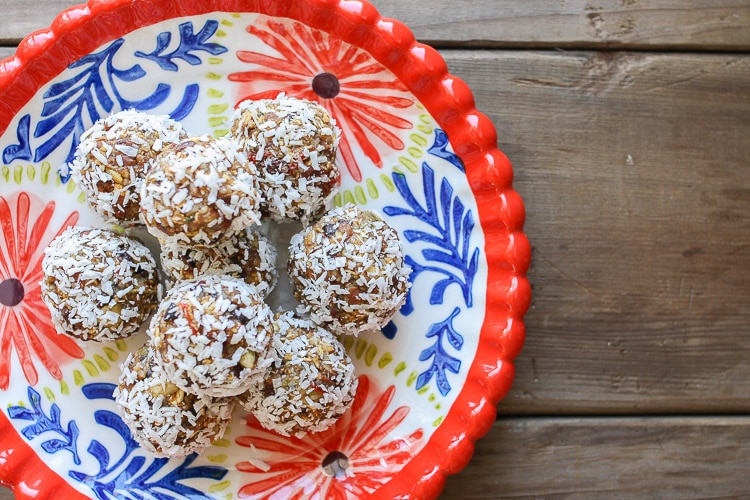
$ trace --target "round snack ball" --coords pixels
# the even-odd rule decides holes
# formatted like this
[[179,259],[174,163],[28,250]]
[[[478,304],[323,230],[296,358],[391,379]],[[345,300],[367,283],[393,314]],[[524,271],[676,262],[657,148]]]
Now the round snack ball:
[[157,457],[182,457],[195,452],[199,452],[210,446],[211,442],[222,437],[227,425],[231,422],[234,400],[230,398],[215,398],[187,393],[174,385],[158,363],[154,362],[150,347],[146,345],[129,354],[122,366],[122,370],[114,396],[121,417],[138,443]]
[[258,187],[254,168],[232,142],[224,138],[215,139],[209,136],[190,137],[177,145],[166,148],[158,157],[143,183],[141,194],[141,213],[149,231],[163,243],[172,241],[190,245],[211,246],[230,235],[251,226],[260,224],[260,209],[261,197]]
[[139,213],[141,184],[158,154],[169,144],[175,144],[186,138],[187,134],[179,123],[164,115],[151,115],[130,109],[115,113],[98,121],[82,135],[70,167],[73,180],[79,185],[92,209],[108,223],[131,227],[141,223]]
[[263,206],[264,214],[277,221],[296,219],[306,223],[322,214],[331,203],[339,177],[339,172],[336,162],[338,135],[335,122],[326,109],[318,104],[305,100],[287,97],[282,94],[275,99],[247,100],[240,103],[231,120],[230,137],[241,146],[251,163],[256,164],[260,177],[259,182],[265,201]]
[[256,290],[264,297],[272,291],[277,281],[277,275],[275,267],[277,252],[272,243],[263,234],[249,228],[231,236],[212,247],[197,247],[171,242],[162,246],[160,257],[163,270],[174,280],[185,280],[208,274],[226,275],[243,279],[248,283],[255,286]]
[[155,358],[163,367],[169,378],[176,385],[188,392],[218,397],[233,396],[244,392],[257,382],[265,367],[259,357],[269,343],[273,328],[272,324],[273,314],[253,286],[239,279],[221,275],[206,275],[193,279],[180,282],[166,294],[151,322],[148,329]]
[[331,210],[315,223],[292,237],[289,248],[288,270],[294,294],[313,321],[337,334],[357,334],[363,331],[380,330],[404,304],[409,286],[410,269],[404,265],[404,252],[396,231],[374,212],[361,210],[350,204]]
[[107,341],[125,337],[135,333],[156,309],[161,293],[156,263],[148,249],[141,243],[124,235],[105,229],[81,227],[70,227],[53,240],[45,250],[42,265],[44,277],[41,283],[42,298],[50,311],[53,322],[58,332],[68,334],[81,340]]
[[334,335],[309,321],[295,317],[290,311],[276,316],[271,344],[265,356],[271,360],[260,387],[241,394],[237,401],[255,416],[263,427],[287,436],[303,437],[306,432],[319,432],[328,428],[351,406],[358,383],[354,366],[341,343]]

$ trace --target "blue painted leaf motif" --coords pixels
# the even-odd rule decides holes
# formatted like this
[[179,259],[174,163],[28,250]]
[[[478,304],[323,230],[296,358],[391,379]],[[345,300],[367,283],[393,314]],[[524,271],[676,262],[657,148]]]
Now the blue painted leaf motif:
[[435,338],[434,343],[420,353],[419,360],[423,361],[432,360],[429,368],[418,375],[415,388],[419,390],[426,385],[434,378],[439,392],[444,396],[450,392],[451,388],[446,372],[459,373],[461,363],[460,359],[449,354],[443,344],[444,338],[454,350],[460,351],[463,345],[464,339],[453,327],[453,320],[460,312],[460,308],[454,308],[449,317],[442,321],[431,325],[425,338]]
[[214,43],[207,43],[217,30],[218,22],[210,19],[196,35],[193,31],[193,22],[186,22],[179,25],[180,39],[179,46],[169,53],[167,51],[172,39],[172,32],[163,32],[158,35],[156,47],[152,52],[146,53],[139,51],[135,52],[136,56],[154,61],[165,71],[178,71],[179,67],[173,60],[180,59],[191,65],[198,65],[202,62],[201,58],[191,53],[197,51],[204,51],[214,55],[222,54],[227,51],[227,47]]
[[28,387],[27,392],[31,408],[26,408],[19,406],[12,406],[8,408],[8,414],[11,419],[25,420],[34,422],[21,430],[21,434],[28,440],[32,440],[42,435],[49,436],[48,432],[56,434],[61,438],[48,438],[41,443],[41,447],[49,454],[64,450],[69,451],[73,456],[73,461],[78,466],[81,462],[77,449],[77,440],[79,436],[79,430],[74,420],[69,422],[64,428],[60,418],[60,409],[58,405],[53,403],[47,416],[42,407],[40,394],[31,387]]
[[4,149],[2,158],[4,163],[8,164],[15,160],[22,160],[29,161],[33,158],[29,140],[31,118],[29,114],[25,114],[19,121],[16,132],[18,144],[11,144]]
[[[99,464],[99,470],[94,474],[89,474],[79,471],[70,471],[69,475],[76,480],[88,486],[95,494],[97,498],[106,499],[126,498],[175,500],[185,498],[210,498],[207,494],[187,485],[183,481],[195,478],[205,478],[219,481],[228,473],[227,469],[216,466],[202,466],[190,467],[198,455],[190,455],[181,462],[164,458],[153,458],[143,455],[138,444],[133,438],[129,429],[118,414],[107,410],[97,410],[94,414],[95,421],[100,425],[112,431],[122,439],[125,445],[125,449],[121,456],[113,462],[107,448],[97,440],[92,440],[87,449]],[[82,386],[82,393],[89,399],[111,399],[115,385],[107,383],[93,383]]]
[[466,171],[462,160],[454,153],[448,150],[450,143],[447,135],[443,130],[438,128],[439,129],[435,129],[435,140],[431,147],[428,149],[428,153],[448,161],[462,172]]
[[102,117],[100,109],[106,114],[112,113],[116,105],[121,109],[133,108],[143,110],[152,109],[164,102],[170,94],[171,87],[163,83],[158,84],[153,93],[145,98],[138,100],[129,100],[122,95],[118,87],[121,82],[132,82],[146,76],[145,70],[137,64],[125,69],[117,68],[113,59],[124,43],[124,39],[118,39],[102,50],[88,55],[72,63],[68,68],[73,69],[79,68],[82,70],[66,80],[52,84],[43,96],[45,100],[41,114],[42,119],[38,122],[34,130],[34,138],[42,138],[43,142],[34,151],[34,161],[41,161],[69,139],[70,143],[66,161],[71,160],[80,137],[91,124]]
[[[390,216],[400,216],[405,215],[415,217],[432,228],[431,232],[419,230],[407,230],[403,232],[404,237],[409,243],[422,242],[435,248],[422,248],[421,255],[425,262],[421,263],[408,254],[404,262],[412,268],[411,280],[415,281],[419,275],[425,272],[437,273],[444,277],[433,286],[430,296],[430,304],[442,304],[447,287],[454,284],[459,286],[467,307],[472,307],[473,303],[472,292],[473,280],[478,269],[479,257],[479,248],[471,249],[470,240],[475,225],[472,213],[454,193],[449,181],[444,177],[439,188],[439,195],[435,191],[435,179],[434,170],[425,162],[422,166],[425,206],[421,205],[412,192],[403,173],[393,172],[393,178],[396,188],[408,207],[387,206],[383,208],[384,213]],[[414,311],[410,294],[401,312],[406,315]]]

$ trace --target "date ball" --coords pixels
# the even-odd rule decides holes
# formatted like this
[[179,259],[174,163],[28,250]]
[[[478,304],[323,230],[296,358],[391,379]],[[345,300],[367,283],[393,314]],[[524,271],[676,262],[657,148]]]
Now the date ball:
[[258,189],[256,172],[234,143],[224,138],[215,139],[209,136],[191,137],[177,145],[168,147],[156,160],[153,167],[144,180],[141,192],[141,213],[148,229],[162,244],[172,242],[200,246],[213,246],[223,239],[246,228],[260,223],[260,209],[261,195]]
[[258,389],[249,391],[238,398],[238,402],[255,416],[263,427],[286,436],[302,437],[308,432],[320,432],[330,427],[350,406],[353,400],[357,385],[354,366],[340,341],[332,334],[309,321],[295,317],[289,312],[277,314],[274,324],[274,332],[270,346],[266,355],[271,361],[264,375],[262,383]]
[[386,325],[403,304],[410,285],[408,278],[411,270],[404,264],[404,251],[396,231],[374,212],[364,211],[352,204],[331,210],[315,223],[292,237],[289,248],[288,270],[294,295],[313,321],[337,334],[357,335],[364,331],[378,330]]
[[260,355],[267,347],[273,331],[273,314],[254,287],[239,279],[221,275],[207,275],[180,282],[166,294],[151,322],[148,330],[155,358],[162,366],[172,382],[186,392],[217,397],[233,396],[246,391],[259,381],[265,367],[259,360]]
[[249,100],[241,102],[231,120],[230,137],[240,145],[250,161],[256,165],[260,175],[259,182],[265,201],[263,208],[265,214],[277,221],[292,219],[307,222],[316,218],[328,208],[335,193],[339,175],[336,159],[338,133],[335,122],[326,109],[316,103],[281,95],[275,99]]
[[153,358],[147,344],[129,355],[122,366],[122,370],[114,395],[121,416],[137,442],[158,457],[183,457],[195,452],[200,452],[210,446],[213,441],[222,437],[227,426],[231,421],[234,400],[229,398],[215,398],[188,393],[177,387]]
[[156,263],[148,249],[140,242],[111,230],[85,227],[70,227],[53,240],[45,250],[42,265],[44,277],[41,286],[42,299],[49,308],[53,322],[58,332],[70,335],[81,340],[107,341],[125,337],[137,332],[155,310],[161,295]]
[[196,247],[174,242],[162,245],[160,257],[163,270],[175,281],[192,279],[199,276],[209,274],[226,275],[241,279],[254,286],[264,298],[272,291],[277,281],[277,275],[275,267],[277,252],[272,243],[262,234],[249,228],[233,235],[212,247]]
[[141,187],[157,156],[169,145],[174,145],[187,138],[187,134],[179,123],[163,115],[150,115],[130,109],[118,112],[99,120],[82,135],[70,167],[71,176],[83,192],[90,207],[108,223],[131,227],[141,224],[139,213]]

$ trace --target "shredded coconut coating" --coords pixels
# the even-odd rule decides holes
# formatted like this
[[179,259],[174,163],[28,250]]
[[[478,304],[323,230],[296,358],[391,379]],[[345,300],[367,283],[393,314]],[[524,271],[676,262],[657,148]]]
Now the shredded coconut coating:
[[231,420],[234,400],[230,398],[215,398],[187,393],[174,385],[159,364],[154,362],[152,354],[147,345],[128,355],[122,366],[122,371],[114,395],[121,417],[139,444],[158,457],[183,457],[194,452],[198,453],[210,446],[213,441],[222,437]]
[[238,402],[255,416],[263,427],[286,436],[302,437],[308,432],[319,432],[328,428],[351,406],[358,382],[353,364],[340,341],[330,332],[319,327],[310,321],[296,317],[290,311],[277,314],[274,324],[274,332],[271,343],[266,355],[271,361],[260,387],[239,395]]
[[141,213],[150,233],[163,243],[173,241],[189,245],[212,246],[221,240],[250,226],[260,224],[260,210],[261,196],[257,182],[257,173],[234,143],[224,138],[215,139],[209,136],[201,136],[187,139],[178,145],[165,148],[144,180],[141,193]]
[[49,309],[56,330],[82,340],[106,341],[126,337],[138,331],[156,309],[161,293],[156,263],[148,249],[140,242],[111,230],[85,227],[70,227],[53,240],[45,250],[42,265],[44,278],[41,284],[42,299]]
[[254,287],[239,279],[221,275],[206,275],[193,279],[180,282],[168,292],[151,321],[148,331],[156,359],[162,366],[172,382],[187,392],[218,397],[233,396],[246,391],[259,382],[265,367],[259,358],[268,345],[273,329],[273,314]]
[[315,223],[292,237],[289,248],[288,272],[295,297],[301,302],[301,308],[313,321],[337,334],[357,335],[364,331],[379,330],[387,323],[405,302],[408,289],[410,269],[404,265],[404,251],[396,231],[374,212],[361,210],[350,204],[331,210]]
[[178,143],[186,138],[187,134],[179,123],[163,115],[151,115],[130,109],[115,113],[98,121],[82,135],[69,170],[73,179],[82,190],[90,207],[108,223],[131,227],[141,223],[139,213],[141,187],[144,178],[150,170],[157,155],[168,145]]
[[248,100],[240,103],[231,120],[231,129],[229,137],[239,144],[251,162],[256,164],[260,177],[259,181],[265,202],[263,208],[264,214],[277,221],[291,219],[302,220],[304,224],[318,217],[331,206],[339,177],[336,156],[339,134],[335,121],[324,107],[310,101],[288,97],[282,94],[275,99]]
[[276,262],[277,252],[272,243],[263,234],[249,228],[223,240],[213,247],[194,247],[175,242],[171,242],[162,246],[160,257],[163,269],[174,281],[185,280],[208,274],[226,275],[242,279],[254,286],[264,298],[272,291],[277,282]]

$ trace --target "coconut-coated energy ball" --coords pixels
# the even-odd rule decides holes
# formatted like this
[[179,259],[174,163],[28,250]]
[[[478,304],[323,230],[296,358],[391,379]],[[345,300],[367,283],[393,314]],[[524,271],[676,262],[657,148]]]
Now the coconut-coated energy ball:
[[295,297],[314,322],[337,334],[358,335],[362,331],[378,330],[386,324],[405,302],[408,289],[410,269],[404,263],[404,251],[396,231],[374,212],[364,211],[350,204],[330,211],[315,223],[292,237],[289,248],[288,272]]
[[190,137],[176,146],[167,147],[157,158],[151,170],[144,180],[141,192],[141,213],[148,229],[163,244],[171,241],[188,245],[213,246],[223,239],[248,227],[260,224],[260,209],[261,197],[257,182],[257,173],[234,143],[224,138],[215,139],[209,136]]
[[174,242],[167,243],[161,247],[160,257],[163,269],[169,277],[176,281],[189,279],[208,274],[226,275],[242,279],[254,286],[264,298],[272,291],[277,281],[276,264],[277,251],[271,242],[264,235],[253,229],[249,228],[230,236],[212,247],[196,247]]
[[213,441],[222,437],[227,425],[231,422],[234,400],[230,398],[215,398],[188,393],[177,387],[154,360],[148,344],[129,354],[123,365],[114,396],[120,414],[137,442],[158,457],[182,457],[209,447]]
[[87,227],[70,227],[53,240],[45,250],[42,265],[44,277],[41,283],[42,298],[48,307],[54,324],[58,332],[70,335],[81,340],[107,341],[125,337],[137,332],[155,310],[161,295],[156,263],[148,249],[140,242],[111,230]]
[[231,129],[229,137],[240,145],[250,161],[256,165],[260,176],[259,181],[265,202],[263,206],[264,214],[277,221],[292,219],[307,222],[316,218],[330,207],[339,177],[339,172],[336,162],[338,131],[334,120],[325,108],[313,102],[282,95],[274,99],[248,100],[240,103],[231,120]]
[[179,123],[163,115],[151,115],[130,109],[118,112],[97,121],[82,135],[70,167],[71,176],[83,192],[88,203],[107,223],[130,227],[140,224],[140,192],[143,180],[151,168],[156,158],[165,147],[176,144],[185,139],[187,134]]
[[332,334],[316,325],[312,321],[298,318],[289,311],[276,316],[271,344],[265,355],[270,361],[259,388],[253,389],[239,396],[237,401],[255,416],[263,427],[286,436],[302,437],[308,432],[319,432],[328,428],[350,407],[356,391],[357,383],[354,366],[340,341]]
[[148,332],[156,361],[160,363],[171,381],[186,392],[217,397],[233,396],[246,391],[259,381],[265,367],[259,359],[269,343],[273,330],[273,314],[255,288],[240,279],[222,275],[206,275],[180,282],[167,292],[149,326]]

